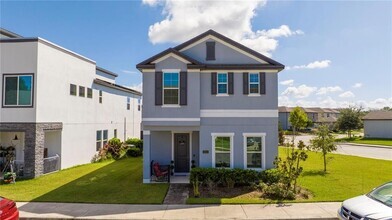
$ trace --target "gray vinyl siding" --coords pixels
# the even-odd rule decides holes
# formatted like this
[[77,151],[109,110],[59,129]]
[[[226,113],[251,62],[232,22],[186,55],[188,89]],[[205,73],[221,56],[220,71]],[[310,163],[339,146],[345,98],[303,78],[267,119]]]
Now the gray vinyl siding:
[[279,112],[279,121],[281,125],[283,130],[287,130],[289,129],[291,125],[289,121],[289,113],[287,112]]
[[200,136],[199,131],[195,131],[193,132],[192,133],[192,160],[195,160],[195,164],[197,168],[199,165],[199,152],[200,148],[199,141]]
[[278,109],[278,102],[277,98],[278,94],[277,87],[277,73],[266,73],[266,95],[255,96],[253,97],[243,94],[243,74],[236,72],[234,75],[234,94],[227,96],[218,96],[211,94],[211,73],[200,73],[200,103],[201,109]]
[[[215,60],[206,60],[206,41],[204,41],[197,45],[181,52],[184,53],[184,54],[200,62],[210,64],[223,64],[221,63],[228,64],[260,64],[260,62],[241,53],[233,49],[218,42],[215,43]],[[210,41],[212,40],[207,40]]]
[[392,120],[364,120],[364,136],[370,138],[387,138],[392,139]]

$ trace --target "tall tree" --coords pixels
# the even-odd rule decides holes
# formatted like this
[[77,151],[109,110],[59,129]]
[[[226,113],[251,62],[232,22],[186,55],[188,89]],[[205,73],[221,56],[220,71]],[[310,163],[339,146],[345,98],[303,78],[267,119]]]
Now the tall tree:
[[311,140],[311,148],[314,150],[319,151],[321,152],[323,156],[324,166],[324,172],[328,171],[327,170],[327,154],[337,149],[336,147],[335,140],[329,129],[330,128],[326,125],[320,125],[318,128],[316,133],[316,137]]
[[352,130],[359,129],[363,126],[363,123],[361,118],[362,114],[362,108],[350,107],[340,111],[340,115],[336,123],[337,123],[337,128],[342,131],[347,132],[349,138],[351,138],[351,134]]
[[296,135],[296,131],[306,127],[308,123],[309,120],[306,113],[305,113],[303,109],[297,106],[294,109],[290,114],[289,119],[290,122],[293,130],[293,134],[294,136]]

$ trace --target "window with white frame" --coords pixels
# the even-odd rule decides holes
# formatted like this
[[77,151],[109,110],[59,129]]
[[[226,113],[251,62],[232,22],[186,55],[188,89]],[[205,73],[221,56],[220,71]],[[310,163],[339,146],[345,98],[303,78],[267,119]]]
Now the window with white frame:
[[28,107],[33,106],[33,75],[20,74],[22,75],[4,75],[3,94],[3,106],[8,107]]
[[130,97],[127,97],[127,110],[130,110],[130,99],[131,101]]
[[227,94],[228,92],[228,78],[227,73],[218,73],[217,76],[217,94]]
[[232,150],[233,142],[233,134],[212,134],[213,142],[213,153],[214,151],[213,160],[213,166],[217,168],[232,168],[233,160]]
[[251,133],[249,134],[244,134],[244,153],[245,157],[244,158],[245,168],[256,169],[263,169],[264,167],[263,154],[265,153],[264,150],[264,143],[265,134],[261,133]]
[[105,146],[108,142],[108,130],[103,130],[103,138],[102,143],[103,141],[103,146]]
[[259,94],[259,89],[260,85],[259,78],[259,74],[257,73],[250,73],[249,76],[249,94]]
[[96,132],[96,151],[99,151],[102,147],[102,132],[103,131],[99,130],[97,131]]
[[163,73],[163,104],[166,105],[178,105],[179,103],[179,73],[177,72],[167,72]]

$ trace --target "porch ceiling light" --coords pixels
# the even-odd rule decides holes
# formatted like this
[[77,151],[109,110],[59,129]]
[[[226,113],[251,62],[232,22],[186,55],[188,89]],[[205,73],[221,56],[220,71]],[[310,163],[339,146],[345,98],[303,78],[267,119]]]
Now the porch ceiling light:
[[15,136],[13,140],[19,140],[17,135],[15,133]]

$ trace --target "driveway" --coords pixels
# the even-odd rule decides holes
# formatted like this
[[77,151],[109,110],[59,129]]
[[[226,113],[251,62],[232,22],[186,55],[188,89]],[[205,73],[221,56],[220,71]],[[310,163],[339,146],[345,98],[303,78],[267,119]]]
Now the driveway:
[[[364,157],[378,159],[388,160],[392,160],[392,148],[382,148],[371,146],[364,145],[362,146],[358,146],[347,144],[338,144],[337,147],[337,151],[335,152],[334,153]],[[298,143],[301,139],[307,145],[309,145],[312,138],[314,138],[314,135],[300,135],[302,136],[297,136],[294,143]],[[286,140],[291,140],[292,136],[286,135]],[[336,138],[346,137],[346,135],[337,135]]]

